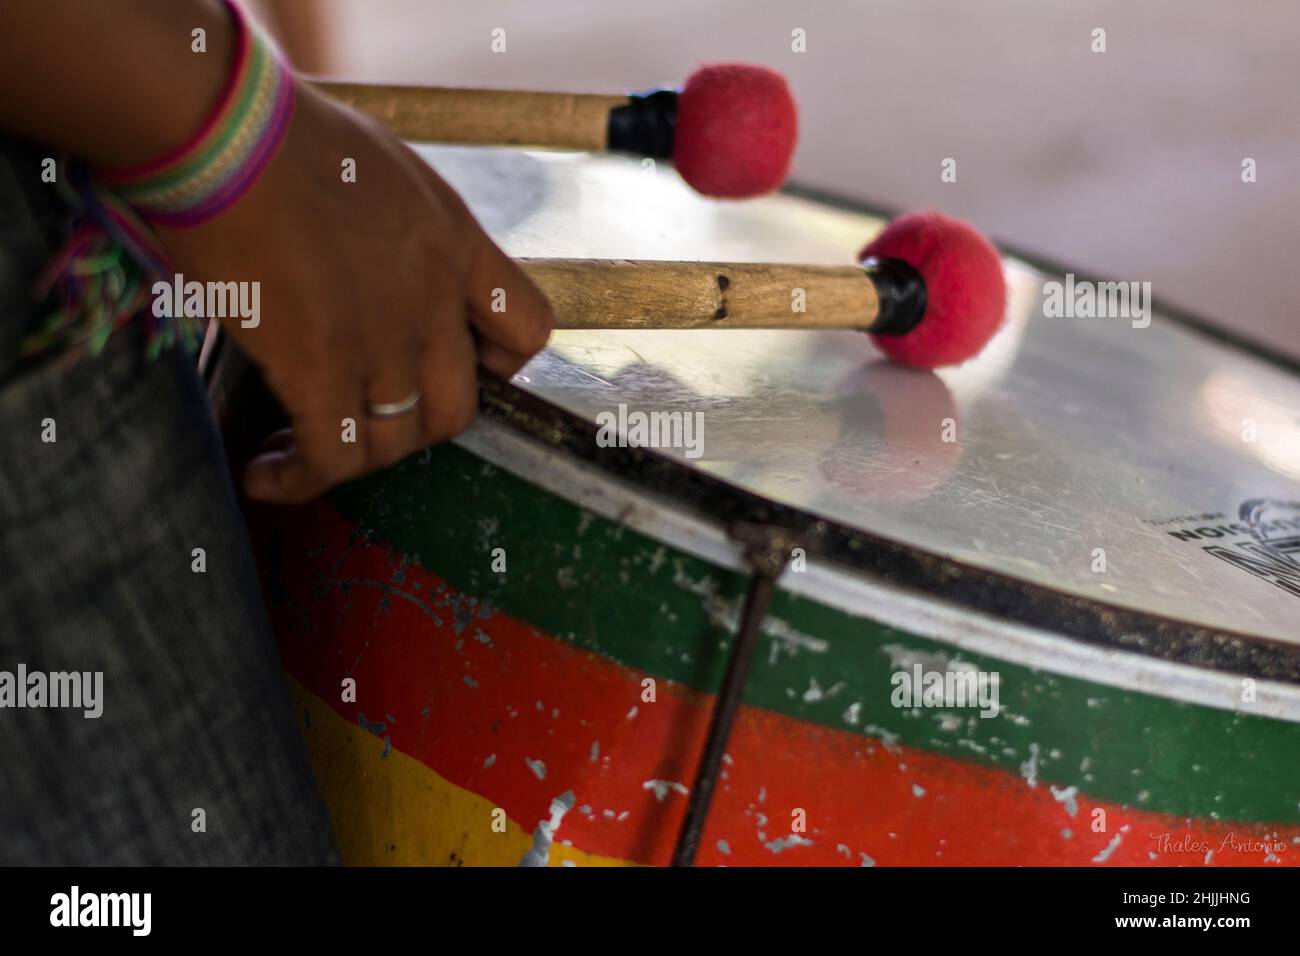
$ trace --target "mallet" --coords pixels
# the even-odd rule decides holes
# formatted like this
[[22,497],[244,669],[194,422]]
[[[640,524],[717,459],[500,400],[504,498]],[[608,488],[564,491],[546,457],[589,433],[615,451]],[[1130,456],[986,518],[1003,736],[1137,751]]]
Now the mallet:
[[516,259],[549,299],[559,329],[657,329],[788,328],[853,329],[868,332],[879,349],[899,364],[928,368],[962,363],[977,354],[1000,326],[1005,312],[1006,292],[1000,258],[988,240],[969,224],[931,212],[900,216],[860,252],[860,265],[828,266],[640,260]]
[[615,151],[671,160],[682,177],[701,194],[723,198],[749,197],[776,190],[787,176],[797,136],[796,108],[784,78],[768,68],[743,64],[718,64],[698,68],[681,90],[663,89],[642,94],[612,95],[392,86],[317,81],[319,89],[387,125],[398,136],[408,140],[467,144],[555,147],[597,151]]

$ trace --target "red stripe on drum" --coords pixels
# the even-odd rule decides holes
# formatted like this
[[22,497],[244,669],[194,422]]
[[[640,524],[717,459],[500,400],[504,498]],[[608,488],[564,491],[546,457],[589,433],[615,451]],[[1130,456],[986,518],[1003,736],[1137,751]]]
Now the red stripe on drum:
[[[713,697],[659,678],[653,703],[643,699],[645,674],[546,634],[452,587],[408,556],[368,539],[325,502],[307,508],[256,514],[260,554],[280,554],[264,565],[275,627],[287,671],[340,714],[521,822],[545,819],[555,798],[571,791],[575,801],[554,838],[591,853],[660,865],[669,861]],[[1054,787],[1030,773],[1024,776],[747,706],[740,711],[698,860],[701,865],[864,865],[1285,864],[1300,856],[1296,827],[1189,820],[1096,801],[1074,787]],[[317,766],[318,775],[347,774],[347,766]],[[355,698],[344,699],[344,679],[355,680]]]

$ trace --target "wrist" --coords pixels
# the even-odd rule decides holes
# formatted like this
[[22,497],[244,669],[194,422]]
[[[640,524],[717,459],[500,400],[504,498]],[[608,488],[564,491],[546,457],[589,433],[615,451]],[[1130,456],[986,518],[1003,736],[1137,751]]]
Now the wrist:
[[229,3],[235,30],[232,65],[215,105],[193,133],[179,145],[143,164],[124,168],[97,168],[95,177],[156,226],[187,227],[209,221],[239,200],[261,176],[282,144],[294,112],[296,79],[276,50],[248,22],[241,9]]
[[[113,138],[82,157],[96,168],[126,168],[150,162],[176,149],[192,138],[215,109],[224,93],[235,62],[237,39],[236,21],[223,0],[204,0],[200,3],[182,5],[185,14],[171,14],[151,20],[149,46],[157,51],[157,60],[151,68],[133,70],[130,89],[123,94],[128,116],[121,120],[131,135]],[[203,31],[200,51],[194,31]]]

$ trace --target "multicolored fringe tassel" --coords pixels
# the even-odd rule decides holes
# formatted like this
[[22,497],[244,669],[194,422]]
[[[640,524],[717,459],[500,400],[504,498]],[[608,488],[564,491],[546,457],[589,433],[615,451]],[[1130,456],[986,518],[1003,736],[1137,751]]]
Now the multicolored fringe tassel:
[[139,315],[148,324],[148,354],[154,358],[162,349],[179,343],[192,351],[201,340],[202,322],[190,316],[157,317],[149,306],[153,282],[176,271],[154,233],[122,199],[98,184],[84,167],[66,161],[60,164],[58,176],[59,190],[76,217],[71,235],[38,277],[34,293],[42,301],[51,301],[54,310],[40,327],[23,339],[20,350],[27,359],[55,352],[99,354],[113,332]]
[[216,109],[195,136],[172,152],[151,163],[128,169],[97,171],[97,177],[153,224],[180,228],[200,224],[228,208],[248,191],[274,156],[288,128],[294,108],[294,84],[292,74],[276,51],[248,26],[239,7],[227,1],[239,28],[234,69]]

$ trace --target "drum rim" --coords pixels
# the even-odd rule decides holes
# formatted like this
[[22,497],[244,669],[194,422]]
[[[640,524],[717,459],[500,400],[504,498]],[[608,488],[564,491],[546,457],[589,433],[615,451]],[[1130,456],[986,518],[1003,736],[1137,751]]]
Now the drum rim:
[[[597,425],[512,383],[484,375],[480,396],[481,409],[504,425],[591,464],[612,477],[633,482],[692,511],[729,526],[740,524],[770,525],[794,534],[810,556],[1014,623],[1036,627],[1069,639],[1191,666],[1268,680],[1300,684],[1300,645],[1143,611],[1072,593],[959,560],[764,498],[721,477],[700,471],[652,449],[601,447],[596,443]],[[1152,308],[1195,333],[1299,375],[1300,363],[1273,351],[1267,346],[1215,327],[1202,317],[1153,297]],[[819,202],[849,212],[887,218],[893,214],[888,209],[819,190],[787,185],[781,194]],[[999,242],[1002,252],[1050,275],[1072,271],[1079,278],[1101,281],[1099,277]]]

